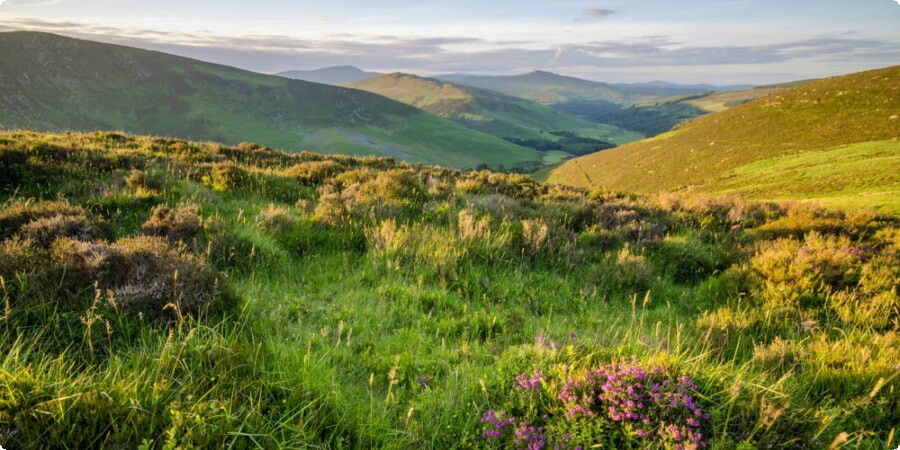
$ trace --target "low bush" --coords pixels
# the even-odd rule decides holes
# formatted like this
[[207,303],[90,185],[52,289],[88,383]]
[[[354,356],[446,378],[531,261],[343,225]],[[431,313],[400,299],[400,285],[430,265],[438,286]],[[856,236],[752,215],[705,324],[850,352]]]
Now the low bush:
[[135,191],[146,190],[157,191],[161,190],[164,184],[164,178],[158,174],[154,173],[152,174],[144,170],[133,169],[125,178],[125,183],[131,190]]
[[764,244],[760,250],[751,260],[751,266],[764,281],[764,298],[775,305],[779,304],[804,307],[822,306],[827,294],[840,290],[852,288],[860,281],[860,275],[862,250],[845,237],[823,235],[817,232],[811,232],[801,241],[793,239],[781,239]]
[[587,276],[588,284],[598,287],[607,294],[614,294],[627,295],[645,292],[652,287],[656,279],[652,267],[644,256],[633,253],[629,246],[625,246],[614,255],[608,255],[603,262],[591,266]]
[[325,160],[323,161],[309,161],[297,164],[285,170],[285,175],[295,178],[303,184],[311,186],[318,185],[322,183],[326,180],[338,174],[346,169],[345,165],[333,160]]
[[215,192],[230,192],[245,188],[249,180],[250,176],[246,170],[231,163],[217,163],[212,166],[208,175],[203,177],[203,182]]
[[111,240],[114,234],[112,229],[108,224],[85,213],[80,213],[73,215],[57,215],[35,219],[22,226],[19,231],[23,237],[33,240],[36,245],[43,248],[49,247],[56,239],[66,237],[82,241],[103,240]]
[[119,240],[114,244],[109,273],[102,278],[103,286],[109,290],[117,308],[128,313],[145,317],[152,321],[164,318],[173,319],[188,315],[195,315],[206,312],[217,313],[228,311],[236,300],[213,271],[207,268],[201,259],[172,247],[166,240],[156,237],[136,237]]
[[47,218],[55,216],[80,216],[88,214],[83,208],[76,206],[64,201],[43,201],[39,202],[15,202],[5,205],[3,209],[0,209],[0,239],[4,239],[11,236],[19,231],[22,226],[35,220]]
[[152,209],[150,218],[141,225],[142,232],[146,235],[163,237],[173,242],[179,241],[184,242],[188,242],[197,236],[201,230],[202,226],[202,220],[199,215],[199,205],[182,205],[174,209],[164,205],[158,205]]
[[537,370],[517,376],[507,400],[498,408],[484,412],[481,421],[484,427],[482,437],[489,448],[513,448],[530,449],[553,448],[568,449],[587,448],[601,444],[605,447],[628,449],[664,447],[668,448],[695,449],[708,447],[703,429],[710,417],[697,400],[697,388],[688,377],[673,377],[666,368],[625,359],[620,362],[585,370],[574,370],[564,366],[547,375]]

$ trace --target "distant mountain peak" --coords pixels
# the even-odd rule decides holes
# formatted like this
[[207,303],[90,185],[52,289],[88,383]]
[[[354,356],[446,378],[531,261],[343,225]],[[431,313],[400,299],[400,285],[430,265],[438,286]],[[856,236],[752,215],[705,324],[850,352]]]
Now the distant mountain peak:
[[290,70],[277,73],[276,75],[284,77],[325,84],[337,85],[377,77],[383,75],[379,73],[368,72],[351,65],[340,65],[311,70]]

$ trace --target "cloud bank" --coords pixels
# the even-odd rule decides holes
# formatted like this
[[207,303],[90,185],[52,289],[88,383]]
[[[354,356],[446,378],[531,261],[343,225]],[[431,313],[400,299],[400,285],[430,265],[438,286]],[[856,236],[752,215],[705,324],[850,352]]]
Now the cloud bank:
[[26,29],[48,31],[71,36],[156,50],[262,72],[274,72],[349,64],[376,71],[403,71],[429,75],[453,72],[496,74],[517,73],[540,69],[605,81],[646,81],[654,79],[689,82],[760,83],[832,75],[894,64],[900,60],[900,43],[859,37],[852,34],[785,41],[779,43],[752,45],[688,45],[664,35],[605,41],[561,42],[550,45],[536,41],[507,41],[455,36],[437,37],[416,37],[389,35],[334,34],[315,39],[276,35],[225,36],[199,33],[162,33],[151,29],[121,28],[86,23],[45,21],[34,19],[12,19],[0,24],[0,30]]

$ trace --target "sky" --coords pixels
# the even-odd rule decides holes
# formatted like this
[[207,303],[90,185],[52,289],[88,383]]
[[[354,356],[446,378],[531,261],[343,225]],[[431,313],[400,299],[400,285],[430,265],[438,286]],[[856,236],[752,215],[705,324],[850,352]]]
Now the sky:
[[0,30],[35,30],[162,51],[265,73],[348,64],[378,72],[406,72],[429,76],[448,73],[509,74],[543,70],[599,81],[632,82],[659,80],[683,83],[762,84],[843,74],[900,63],[900,0],[597,0],[593,1],[515,0],[336,0],[324,1],[226,0],[0,0]]

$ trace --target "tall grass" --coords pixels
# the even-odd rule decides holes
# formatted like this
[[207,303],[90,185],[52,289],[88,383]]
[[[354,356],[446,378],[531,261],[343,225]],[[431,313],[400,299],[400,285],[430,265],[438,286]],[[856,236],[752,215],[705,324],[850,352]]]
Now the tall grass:
[[[113,145],[101,135],[13,135],[4,136],[2,146],[23,149],[10,172],[16,177],[0,211],[2,309],[0,330],[0,444],[12,448],[481,448],[493,445],[484,438],[486,411],[515,413],[526,406],[549,427],[572,427],[570,445],[604,443],[621,448],[676,448],[643,438],[606,420],[553,421],[562,415],[548,396],[543,403],[523,404],[516,377],[541,372],[550,383],[566,383],[552,374],[578,374],[627,361],[643,371],[662,368],[669,378],[689,377],[689,394],[707,419],[699,428],[711,448],[889,448],[897,445],[900,340],[898,336],[899,222],[894,216],[824,212],[794,205],[750,204],[731,198],[648,198],[597,192],[591,194],[499,174],[461,172],[368,159],[338,158],[324,170],[296,168],[313,157],[124,136]],[[163,274],[143,288],[173,293],[146,297],[129,309],[116,301],[118,291],[137,282],[102,262],[135,239],[148,242],[147,266]],[[85,192],[70,180],[89,174],[107,193]],[[148,173],[165,173],[148,198],[137,166]],[[213,181],[213,158],[239,176]],[[189,261],[200,274],[190,286],[179,285]],[[91,170],[76,162],[89,156],[99,160]],[[45,163],[50,143],[61,163]],[[71,228],[55,217],[78,217]],[[188,289],[216,295],[188,297]]]

